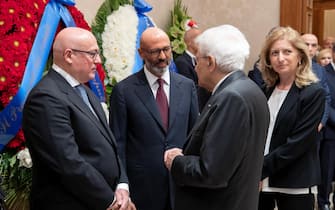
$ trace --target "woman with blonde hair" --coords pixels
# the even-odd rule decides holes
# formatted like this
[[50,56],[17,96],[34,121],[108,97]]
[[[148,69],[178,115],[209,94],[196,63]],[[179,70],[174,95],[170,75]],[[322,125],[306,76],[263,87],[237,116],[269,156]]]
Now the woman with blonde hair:
[[259,204],[259,210],[273,210],[276,203],[279,210],[314,210],[314,196],[312,191],[320,180],[320,167],[319,158],[317,150],[317,141],[319,133],[317,129],[323,113],[325,100],[324,92],[312,70],[307,47],[297,31],[289,27],[278,27],[271,32],[267,37],[261,53],[260,66],[263,78],[266,85],[264,92],[268,99],[268,104],[270,112],[270,121],[264,153],[264,160],[260,188],[261,190]]

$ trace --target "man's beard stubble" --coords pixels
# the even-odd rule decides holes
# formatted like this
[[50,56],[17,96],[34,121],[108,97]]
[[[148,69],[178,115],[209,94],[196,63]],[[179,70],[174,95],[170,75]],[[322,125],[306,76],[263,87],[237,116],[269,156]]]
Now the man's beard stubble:
[[169,69],[169,66],[171,62],[171,58],[170,60],[165,59],[163,60],[159,60],[159,62],[155,63],[158,64],[161,62],[166,62],[167,66],[162,68],[156,67],[155,64],[150,63],[148,61],[146,64],[147,68],[155,74],[162,75]]

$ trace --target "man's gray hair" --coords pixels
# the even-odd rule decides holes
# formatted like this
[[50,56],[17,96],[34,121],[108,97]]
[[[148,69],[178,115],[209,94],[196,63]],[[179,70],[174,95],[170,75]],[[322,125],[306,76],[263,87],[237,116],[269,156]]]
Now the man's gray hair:
[[208,29],[198,36],[195,41],[199,48],[199,54],[203,56],[213,56],[216,60],[216,62],[219,67],[220,71],[225,72],[229,72],[237,70],[243,70],[245,62],[249,55],[249,49],[250,47],[244,35],[235,27],[231,25],[222,25]]

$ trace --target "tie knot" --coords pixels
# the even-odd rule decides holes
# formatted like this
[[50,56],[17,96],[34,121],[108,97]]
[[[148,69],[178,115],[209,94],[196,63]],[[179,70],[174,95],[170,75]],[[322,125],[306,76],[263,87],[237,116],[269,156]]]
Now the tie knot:
[[192,64],[194,68],[197,64],[196,58],[194,57],[190,58],[192,59]]
[[81,85],[83,84],[79,84],[74,87],[76,89],[83,89],[85,88]]
[[81,95],[86,94],[86,91],[82,84],[80,84],[74,87],[77,92],[80,93],[80,96],[83,96]]
[[163,87],[164,83],[164,79],[159,78],[158,80],[157,78],[157,81],[159,85],[159,87]]

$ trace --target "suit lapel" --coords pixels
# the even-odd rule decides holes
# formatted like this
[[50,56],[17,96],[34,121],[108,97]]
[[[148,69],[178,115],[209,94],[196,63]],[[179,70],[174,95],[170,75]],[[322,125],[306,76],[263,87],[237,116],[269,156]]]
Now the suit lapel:
[[291,111],[291,109],[297,102],[299,98],[299,90],[297,86],[293,83],[291,88],[288,93],[286,98],[285,98],[283,103],[280,108],[279,112],[278,112],[276,121],[273,129],[274,131],[277,129],[278,125],[280,125],[282,120],[284,116],[287,116],[287,112]]
[[105,124],[107,124],[105,116],[101,115],[104,114],[100,104],[97,101],[92,94],[94,94],[86,87],[85,86],[90,101],[93,108],[98,116],[100,120],[101,121],[99,121],[82,99],[68,83],[63,77],[53,70],[49,71],[50,76],[56,80],[59,80],[55,83],[59,84],[58,86],[61,91],[66,95],[69,101],[73,104],[85,115],[92,121],[96,123],[93,124],[96,125],[109,142],[115,144],[115,142],[113,142],[113,138],[111,134]]
[[[197,141],[199,144],[199,139],[202,139],[208,123],[210,117],[215,110],[216,110],[217,106],[216,104],[212,104],[213,100],[214,97],[211,97],[206,106],[199,117],[196,124],[195,124],[187,138],[187,139],[184,145],[184,149],[186,152],[189,148],[190,142]],[[200,149],[200,145],[198,145],[199,147]]]
[[[90,103],[91,103],[96,114],[99,119],[99,121],[93,114],[92,112],[91,115],[93,115],[95,121],[96,120],[98,123],[99,126],[101,124],[104,128],[105,129],[101,131],[105,131],[107,132],[109,136],[113,136],[111,132],[110,131],[109,125],[108,125],[105,113],[100,103],[100,102],[91,90],[88,89],[90,88],[85,87],[88,94],[88,96]],[[113,143],[115,144],[115,140],[112,138]]]
[[138,97],[143,104],[159,125],[163,131],[165,131],[157,105],[157,104],[154,97],[150,87],[144,73],[144,72],[143,68],[141,71],[136,74],[137,78],[137,80],[135,83],[136,87],[135,92]]
[[174,73],[170,72],[170,93],[169,112],[169,127],[170,129],[173,125],[177,115],[177,110],[178,110],[183,98],[184,91],[182,91],[181,82],[182,82]]
[[230,75],[222,82],[214,93],[209,99],[207,103],[193,128],[190,133],[185,144],[184,145],[184,149],[187,150],[189,145],[191,141],[198,141],[200,137],[201,138],[205,131],[209,119],[212,114],[216,109],[218,105],[216,103],[216,99],[219,95],[219,93],[224,90],[223,89],[236,80],[246,77],[244,73],[241,71],[235,71]]

